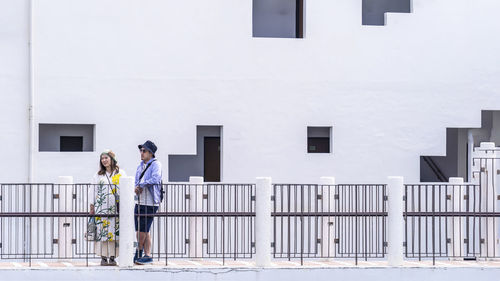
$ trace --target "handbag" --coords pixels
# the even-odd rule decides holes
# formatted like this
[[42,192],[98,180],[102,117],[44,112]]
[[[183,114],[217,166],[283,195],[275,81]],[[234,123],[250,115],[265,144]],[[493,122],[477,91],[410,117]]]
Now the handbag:
[[95,217],[91,217],[87,223],[87,230],[85,234],[84,235],[85,240],[88,241],[96,241],[97,235],[97,226],[95,221]]

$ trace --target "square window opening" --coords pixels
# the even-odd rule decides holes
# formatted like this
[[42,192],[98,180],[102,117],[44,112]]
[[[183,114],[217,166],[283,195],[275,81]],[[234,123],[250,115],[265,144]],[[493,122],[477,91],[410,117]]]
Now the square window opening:
[[331,142],[332,131],[332,127],[307,127],[307,153],[331,153],[332,141]]

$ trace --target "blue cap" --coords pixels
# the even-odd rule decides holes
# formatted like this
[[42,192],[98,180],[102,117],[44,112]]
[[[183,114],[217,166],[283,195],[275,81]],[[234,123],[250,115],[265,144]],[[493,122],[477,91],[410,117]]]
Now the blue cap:
[[142,145],[138,145],[138,148],[141,149],[143,148],[149,151],[154,155],[157,150],[157,147],[152,141],[148,140],[143,144]]

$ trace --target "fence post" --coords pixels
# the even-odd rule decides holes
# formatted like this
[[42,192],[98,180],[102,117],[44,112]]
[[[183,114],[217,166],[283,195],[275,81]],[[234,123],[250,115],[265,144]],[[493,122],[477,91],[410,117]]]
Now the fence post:
[[[451,253],[451,258],[456,257],[462,257],[463,233],[463,225],[466,225],[461,223],[462,217],[456,216],[448,220],[448,228],[452,236],[448,245],[448,252]],[[449,180],[451,191],[452,212],[460,212],[465,211],[464,204],[461,203],[464,197],[463,186],[464,180],[460,177],[450,177]]]
[[134,207],[135,203],[134,201],[135,179],[132,177],[121,177],[119,182],[120,198],[120,205],[119,216],[120,228],[119,245],[120,243],[119,252],[119,267],[129,267],[133,266],[134,244],[135,237],[134,222]]
[[[190,225],[189,232],[189,252],[190,258],[203,258],[203,233],[202,224],[203,222],[201,217],[189,217],[189,224]],[[191,176],[189,179],[189,192],[190,212],[202,212],[203,206],[203,190],[204,178]]]
[[398,177],[390,176],[388,180],[387,192],[388,196],[388,208],[387,227],[388,249],[387,254],[389,266],[400,266],[403,264],[404,250],[403,246],[404,238],[404,219],[403,215],[404,205],[403,196],[404,192],[404,181],[403,177]]
[[[335,239],[334,235],[335,231],[334,222],[334,218],[329,216],[327,217],[321,217],[322,224],[321,249],[321,256],[329,260],[334,256],[335,252]],[[336,202],[335,197],[335,177],[320,177],[320,192],[322,201],[322,206],[320,210],[323,212],[333,212],[337,209],[335,207]]]
[[272,251],[271,242],[273,223],[271,215],[272,207],[271,209],[272,183],[271,185],[272,179],[269,177],[258,177],[256,180],[256,213],[255,222],[256,260],[256,266],[261,267],[269,267],[271,264],[271,255]]
[[[484,212],[493,212],[498,211],[498,190],[500,187],[498,179],[498,169],[500,160],[496,150],[495,143],[491,142],[482,142],[479,147],[475,147],[473,154],[473,177],[480,186],[480,194],[481,202],[479,203],[481,208],[475,211]],[[493,258],[498,255],[499,250],[498,237],[498,230],[495,223],[496,217],[484,217],[479,219],[481,220],[481,233],[482,237],[479,237],[481,246],[480,257]]]
[[[73,226],[71,217],[60,217],[58,225],[58,255],[59,259],[66,259],[72,257],[72,230]],[[59,176],[57,182],[59,188],[58,201],[58,206],[59,212],[72,212],[73,201],[73,193],[72,189],[73,185],[73,176]]]

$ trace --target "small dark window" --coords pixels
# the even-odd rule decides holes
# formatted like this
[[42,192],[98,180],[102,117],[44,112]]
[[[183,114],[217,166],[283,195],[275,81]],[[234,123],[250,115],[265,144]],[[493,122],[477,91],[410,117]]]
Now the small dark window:
[[61,136],[60,139],[60,151],[65,152],[79,152],[83,151],[83,136]]
[[331,153],[331,127],[307,127],[307,153]]
[[309,138],[308,139],[308,153],[330,153],[330,140],[329,138],[321,137],[311,137]]

